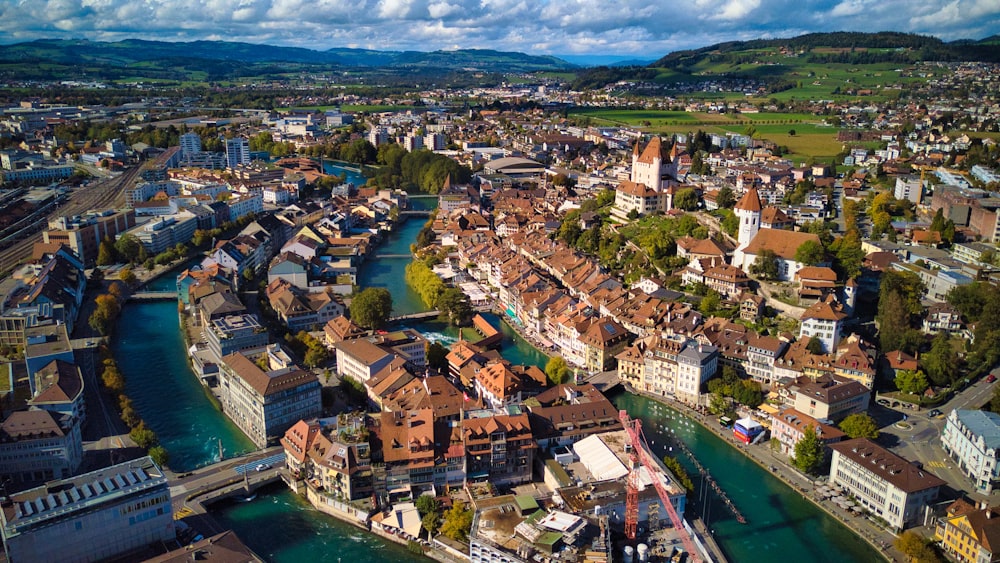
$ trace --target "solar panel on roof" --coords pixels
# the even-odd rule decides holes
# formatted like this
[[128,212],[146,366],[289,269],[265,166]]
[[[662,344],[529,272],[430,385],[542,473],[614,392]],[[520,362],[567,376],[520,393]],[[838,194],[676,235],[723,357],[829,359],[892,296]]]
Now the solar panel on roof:
[[75,503],[81,499],[81,495],[78,489],[74,487],[75,488],[69,489],[69,493]]
[[118,488],[124,488],[128,486],[128,482],[124,479],[123,475],[119,474],[114,477],[113,481],[118,485]]
[[35,511],[30,501],[24,503],[20,503],[19,506],[24,516],[29,516]]

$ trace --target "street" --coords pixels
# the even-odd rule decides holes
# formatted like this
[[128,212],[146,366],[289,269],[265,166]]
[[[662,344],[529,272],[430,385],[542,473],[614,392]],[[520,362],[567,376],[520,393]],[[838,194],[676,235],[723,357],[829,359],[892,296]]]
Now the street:
[[[882,428],[879,441],[895,453],[910,461],[917,462],[944,481],[958,493],[970,493],[974,491],[971,480],[960,471],[955,463],[942,449],[940,438],[948,413],[955,409],[978,409],[988,402],[993,393],[996,382],[988,383],[983,379],[971,385],[938,408],[943,414],[934,418],[928,417],[929,409],[917,412],[906,411],[907,420],[901,420],[897,417],[892,417],[895,421]],[[897,413],[880,405],[873,408],[892,413]],[[1000,494],[1000,490],[993,493]]]

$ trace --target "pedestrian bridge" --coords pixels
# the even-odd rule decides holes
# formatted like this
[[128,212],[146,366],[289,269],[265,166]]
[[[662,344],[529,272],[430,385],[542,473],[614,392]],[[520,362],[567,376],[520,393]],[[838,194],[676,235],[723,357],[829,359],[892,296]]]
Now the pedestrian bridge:
[[429,217],[433,210],[428,210],[412,209],[410,210],[403,210],[399,212],[399,217]]
[[174,300],[178,298],[177,291],[140,291],[129,295],[128,299],[136,301]]
[[438,310],[431,310],[433,311],[428,311],[392,317],[388,318],[388,322],[395,322],[411,320],[424,320],[436,318],[442,313]]

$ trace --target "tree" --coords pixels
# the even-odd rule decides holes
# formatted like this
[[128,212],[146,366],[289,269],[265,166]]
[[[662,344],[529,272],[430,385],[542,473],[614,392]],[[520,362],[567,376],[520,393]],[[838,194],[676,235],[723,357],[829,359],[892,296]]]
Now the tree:
[[763,401],[763,394],[760,386],[757,382],[748,379],[742,380],[732,386],[732,395],[734,400],[750,408],[757,408]]
[[821,243],[813,240],[807,240],[798,247],[795,254],[796,261],[809,266],[815,266],[825,261],[825,253]]
[[122,260],[131,263],[137,263],[140,255],[140,251],[143,247],[141,241],[135,236],[131,234],[123,234],[114,244],[115,249]]
[[452,507],[444,515],[444,519],[440,528],[440,532],[447,537],[460,542],[465,542],[471,529],[473,514],[472,510],[466,510],[464,502],[460,501],[455,501]]
[[879,434],[878,426],[874,419],[866,413],[854,413],[845,418],[839,425],[840,429],[851,438],[863,438],[876,439]]
[[800,471],[810,474],[815,472],[819,467],[823,460],[823,445],[814,427],[810,425],[805,428],[802,438],[794,445],[794,454],[793,463]]
[[96,261],[97,266],[111,265],[116,262],[115,248],[110,239],[106,238],[99,244],[98,255]]
[[545,372],[552,385],[558,385],[566,382],[569,376],[570,370],[568,365],[564,358],[560,356],[553,356],[548,361],[545,367]]
[[152,430],[145,426],[145,423],[141,423],[132,429],[129,435],[139,448],[148,449],[157,444],[158,440],[157,436]]
[[821,340],[815,336],[811,336],[805,348],[812,354],[819,355],[824,353],[824,348],[823,344]]
[[157,445],[150,448],[149,449],[148,453],[155,463],[161,467],[165,466],[169,460],[169,452],[161,445]]
[[773,250],[767,249],[763,249],[756,257],[750,269],[751,273],[760,277],[766,280],[776,280],[779,276],[778,258],[776,254]]
[[716,196],[716,203],[719,208],[728,209],[732,208],[736,202],[735,195],[732,189],[728,185],[724,185],[718,192]]
[[436,513],[439,509],[439,503],[436,498],[430,495],[420,495],[416,500],[415,505],[420,515],[424,516],[430,513]]
[[428,366],[439,371],[444,371],[448,369],[448,365],[447,356],[449,352],[447,348],[437,341],[432,341],[428,343],[425,358]]
[[437,298],[436,303],[438,309],[448,317],[450,323],[455,326],[464,326],[469,324],[474,312],[469,298],[464,292],[457,288],[449,287],[441,291]]
[[664,464],[674,475],[679,483],[684,487],[687,492],[694,492],[694,486],[692,481],[686,470],[680,462],[676,458],[669,456],[665,456],[663,459]]
[[698,208],[699,197],[693,188],[683,188],[676,193],[673,199],[673,205],[674,207],[688,211],[692,211]]
[[392,296],[386,288],[366,288],[356,295],[352,300],[349,308],[352,320],[360,326],[372,329],[379,329],[387,322],[392,310]]
[[908,530],[899,535],[894,541],[894,546],[901,552],[909,558],[909,561],[917,563],[935,563],[941,561],[941,559],[929,544],[928,540],[912,530]]
[[437,530],[440,522],[439,515],[435,512],[429,512],[423,516],[421,521],[422,527],[428,532],[428,538],[432,538]]
[[928,378],[934,385],[945,386],[957,379],[958,367],[960,362],[958,354],[952,345],[949,336],[943,332],[937,335],[932,342],[931,349],[922,356],[920,363]]
[[929,386],[928,380],[923,372],[919,370],[902,370],[895,376],[895,384],[898,390],[905,393],[918,394],[922,394]]
[[711,315],[717,312],[721,304],[721,296],[718,292],[709,289],[699,304],[699,311],[706,315]]
[[129,268],[122,268],[119,272],[119,279],[127,285],[127,286],[131,287],[137,282],[137,278],[134,272]]

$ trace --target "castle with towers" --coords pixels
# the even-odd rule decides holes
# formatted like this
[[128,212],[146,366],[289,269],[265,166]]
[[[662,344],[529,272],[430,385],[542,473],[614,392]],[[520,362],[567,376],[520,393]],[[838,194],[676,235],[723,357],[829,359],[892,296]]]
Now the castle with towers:
[[660,137],[653,137],[641,153],[638,141],[634,147],[630,178],[620,183],[616,189],[615,204],[611,216],[620,221],[625,222],[629,220],[628,216],[633,210],[641,217],[658,211],[665,212],[672,209],[674,191],[677,184],[675,179],[676,171],[675,160],[665,148]]

